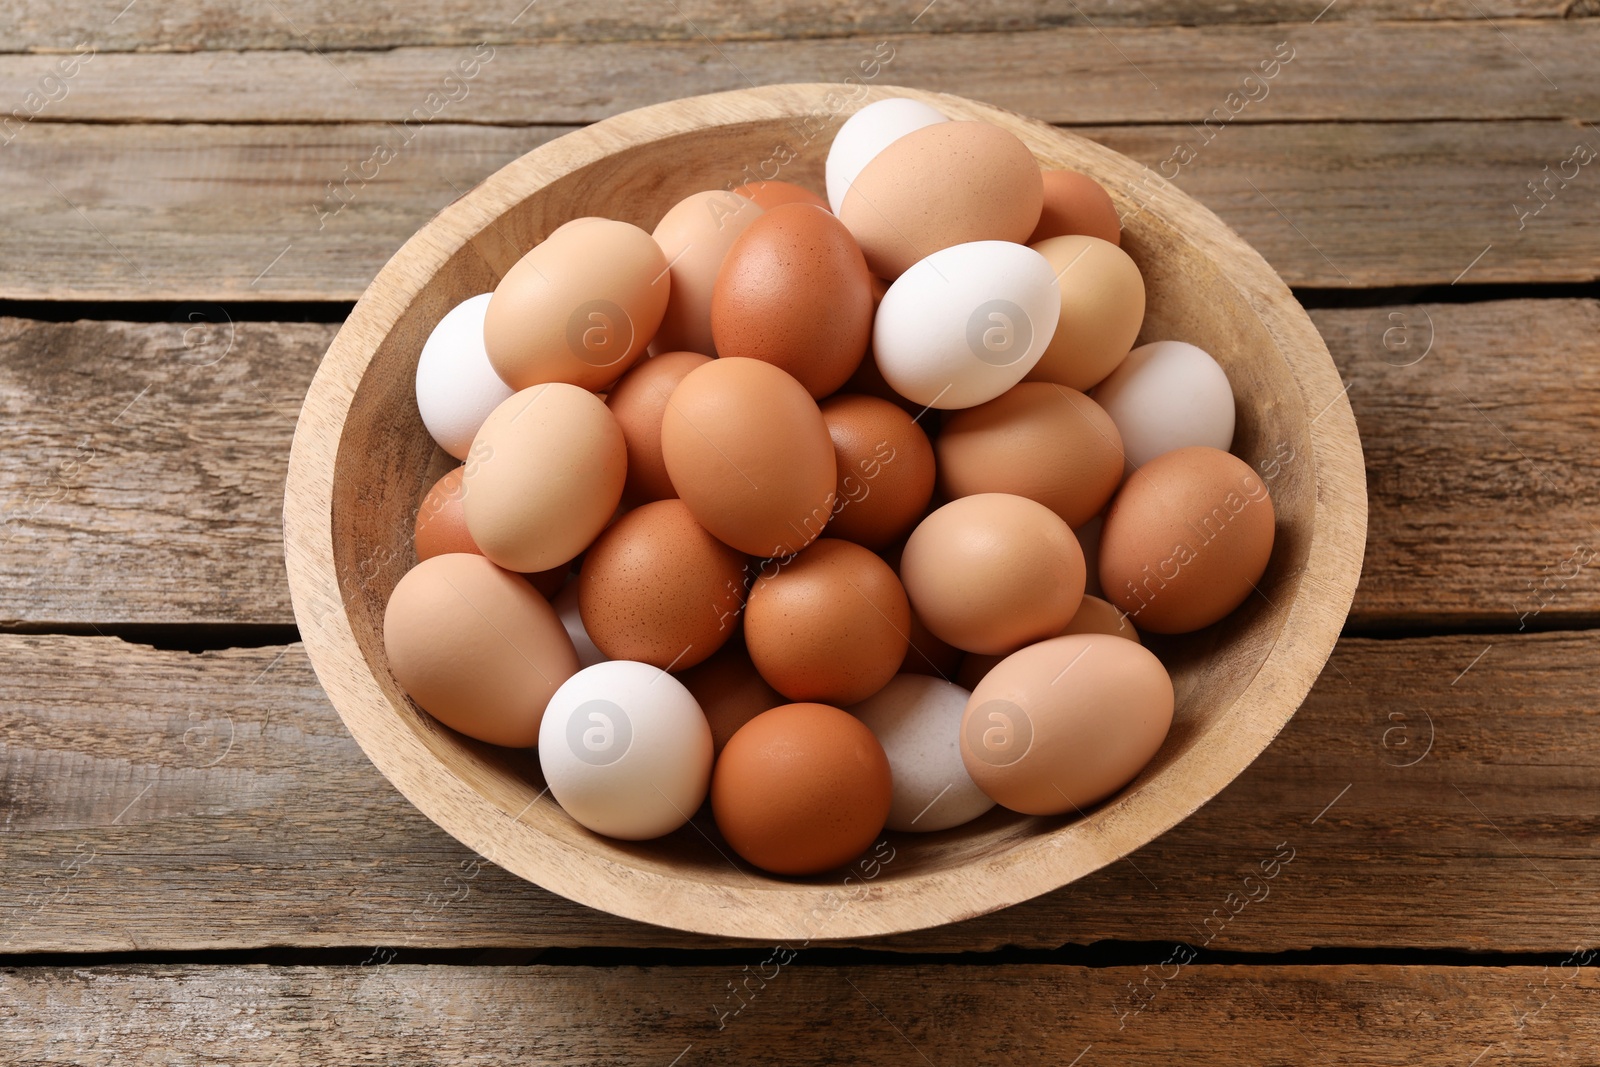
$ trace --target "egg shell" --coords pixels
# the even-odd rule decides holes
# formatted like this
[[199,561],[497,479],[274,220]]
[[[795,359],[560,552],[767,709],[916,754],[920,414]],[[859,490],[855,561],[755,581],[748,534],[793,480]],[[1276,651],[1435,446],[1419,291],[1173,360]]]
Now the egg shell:
[[1117,792],[1134,779],[1155,754],[1170,729],[1174,707],[1173,683],[1159,660],[1139,644],[1101,633],[1061,637],[1031,645],[1007,657],[984,677],[969,697],[960,732],[962,759],[974,782],[999,805],[1032,816],[1077,813]]
[[1105,516],[1100,548],[1099,574],[1108,599],[1128,613],[1143,631],[1168,634],[1190,632],[1221,620],[1251,596],[1266,569],[1274,542],[1275,512],[1265,483],[1247,463],[1231,454],[1205,446],[1193,446],[1162,454],[1132,473]]
[[871,336],[873,317],[871,278],[858,246],[839,220],[822,208],[801,203],[775,206],[750,224],[730,247],[716,280],[710,308],[711,329],[719,355],[760,359],[780,367],[801,382],[815,399],[826,396],[840,388],[863,360]]
[[998,397],[1029,373],[1048,347],[1059,319],[1061,296],[1052,266],[1044,256],[1023,245],[1001,241],[983,241],[946,248],[917,263],[892,283],[879,306],[874,321],[872,348],[880,373],[894,391],[920,405],[942,409],[968,408]]
[[417,561],[448,553],[481,553],[466,527],[464,515],[464,492],[462,483],[465,467],[456,467],[447,472],[429,489],[419,507],[414,523],[413,538]]
[[799,203],[808,204],[831,211],[831,207],[825,198],[799,185],[784,181],[773,180],[752,182],[733,188],[735,193],[751,200],[765,210],[787,203]]
[[497,374],[515,390],[557,381],[596,391],[620,377],[643,352],[661,324],[669,299],[671,280],[665,255],[650,234],[631,224],[605,219],[590,219],[561,227],[514,264],[497,286],[485,312],[484,335],[488,356]]
[[1095,237],[1066,236],[1051,238],[1032,246],[1048,260],[1060,291],[1059,317],[1048,346],[1027,375],[1027,380],[1056,382],[1086,393],[1113,372],[1129,353],[1144,319],[1145,291],[1142,276],[1131,258],[1120,247]]
[[609,659],[591,639],[582,621],[579,599],[579,587],[577,581],[569,581],[552,597],[552,604],[564,629],[572,642],[577,655],[580,668],[586,668]]
[[697,523],[681,500],[671,499],[648,503],[627,513],[605,530],[585,554],[577,582],[584,629],[608,658],[649,663],[662,668],[686,668],[705,660],[732,635],[745,602],[745,556],[718,540]]
[[713,760],[711,731],[693,696],[676,678],[651,665],[626,661],[609,661],[586,668],[570,677],[552,697],[538,736],[539,762],[552,796],[573,819],[592,831],[617,839],[642,840],[661,836],[681,827],[706,799]]
[[1074,235],[1092,236],[1119,245],[1121,232],[1120,219],[1109,193],[1094,179],[1078,172],[1067,170],[1045,170],[1043,174],[1043,207],[1039,221],[1026,243],[1031,245],[1052,237]]
[[837,473],[835,514],[826,529],[826,536],[842,538],[875,550],[906,535],[925,512],[936,482],[934,450],[922,428],[898,406],[871,396],[840,394],[825,400],[820,407],[834,447]]
[[745,554],[762,557],[793,554],[815,539],[828,522],[834,506],[836,474],[833,446],[819,408],[804,387],[781,369],[761,360],[724,357],[692,370],[673,392],[662,425],[662,453],[672,484],[698,522],[721,540]]
[[466,459],[474,436],[492,410],[514,391],[498,375],[491,364],[484,343],[484,319],[492,294],[487,293],[468,298],[445,314],[423,345],[416,372],[416,395],[419,412],[430,435],[445,451],[458,459]]
[[949,499],[986,492],[1010,493],[1039,501],[1075,528],[1106,507],[1121,480],[1123,471],[1122,443],[1115,424],[1101,408],[1081,392],[1054,383],[1023,383],[987,403],[952,413],[944,421],[936,448],[940,488]]
[[[1075,634],[1101,633],[1142,643],[1135,628],[1121,609],[1097,596],[1085,594],[1078,611],[1057,636],[1065,636]],[[1005,657],[968,654],[962,660],[955,679],[959,685],[971,689]]]
[[1159,341],[1134,348],[1117,368],[1095,388],[1093,396],[1117,425],[1123,441],[1126,467],[1129,471],[1166,452],[1193,445],[1203,445],[1227,451],[1231,446],[1235,425],[1235,402],[1226,373],[1208,353],[1196,346],[1181,341]]
[[464,515],[473,540],[490,560],[510,569],[534,573],[566,563],[586,548],[610,520],[620,500],[626,473],[626,447],[621,430],[605,405],[596,395],[573,385],[555,383],[523,389],[494,410],[474,441],[474,460],[464,474]]
[[715,753],[720,755],[729,739],[746,723],[761,713],[789,702],[762,678],[751,661],[742,641],[731,640],[707,660],[677,675],[699,703],[711,729]]
[[944,505],[922,521],[909,538],[901,558],[900,575],[916,613],[936,636],[959,649],[982,654],[1003,654],[1057,633],[1070,621],[1082,602],[1085,572],[1082,553],[1068,524],[1043,505],[1019,496],[992,493],[963,497]]
[[608,391],[606,402],[624,435],[627,452],[627,472],[624,500],[637,504],[676,496],[661,452],[661,428],[668,401],[673,391],[689,372],[710,361],[710,357],[694,352],[665,352],[638,363]]
[[963,688],[943,680],[918,674],[899,674],[875,695],[847,709],[868,726],[882,745],[891,768],[892,800],[885,826],[891,831],[930,832],[963,825],[994,807],[994,801],[979,789],[965,769],[959,746],[960,723],[970,694]]
[[666,310],[651,345],[652,351],[661,352],[684,350],[716,355],[711,324],[711,301],[717,277],[729,248],[764,211],[755,201],[726,190],[713,190],[692,194],[669,209],[652,233],[670,267],[670,294]]
[[867,104],[845,120],[831,142],[825,165],[825,185],[829,206],[837,214],[847,192],[864,167],[884,149],[905,135],[927,126],[948,121],[945,115],[925,103],[905,98],[888,98]]
[[766,564],[751,590],[745,618],[745,640],[752,660],[767,682],[790,699],[846,704],[863,700],[892,679],[907,654],[911,609],[900,581],[886,562],[865,548],[846,541],[825,539],[809,547],[790,560]]
[[838,209],[839,219],[857,239],[872,273],[892,281],[926,256],[951,246],[980,241],[1024,242],[1038,223],[1043,201],[1041,170],[1026,146],[1013,133],[980,120],[932,124],[895,140],[863,168]]
[[869,847],[880,834],[892,803],[891,767],[880,743],[865,724],[840,708],[812,703],[782,704],[752,719],[729,740],[714,768],[710,793],[712,810],[719,831],[737,854],[760,869],[787,875],[815,874],[844,865]]
[[385,608],[383,639],[388,664],[400,686],[425,711],[460,733],[492,744],[526,748],[537,742],[542,715],[556,689],[578,670],[577,654],[550,604],[520,576],[499,568],[479,554],[453,553],[426,558],[400,578]]

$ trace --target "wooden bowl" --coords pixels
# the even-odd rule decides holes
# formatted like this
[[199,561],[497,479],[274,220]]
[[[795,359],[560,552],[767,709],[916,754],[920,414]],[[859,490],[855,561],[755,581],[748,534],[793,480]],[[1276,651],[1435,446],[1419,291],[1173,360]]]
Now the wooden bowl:
[[[1351,603],[1363,555],[1366,521],[1364,468],[1354,419],[1327,349],[1306,314],[1265,260],[1209,211],[1140,164],[1069,132],[961,97],[890,87],[801,84],[750,89],[669,102],[620,115],[556,139],[504,167],[425,225],[378,274],[331,345],[310,388],[293,440],[283,517],[287,568],[300,634],[330,699],[365,752],[410,801],[464,844],[517,875],[585,905],[643,921],[712,935],[793,941],[864,937],[923,928],[984,914],[1057,888],[1138,849],[1206,802],[1246,768],[1291,717],[1329,657]],[[827,145],[845,114],[886,95],[923,99],[954,119],[984,119],[1016,133],[1044,166],[1086,171],[1109,188],[1124,219],[1123,246],[1143,270],[1149,304],[1140,340],[1183,339],[1214,353],[1229,374],[1239,406],[1234,451],[1267,479],[1277,514],[1276,543],[1260,594],[1217,626],[1157,646],[1173,675],[1179,703],[1169,738],[1131,787],[1081,818],[1021,816],[998,809],[962,828],[925,835],[895,834],[853,867],[806,880],[774,878],[735,861],[705,812],[669,837],[637,844],[603,839],[580,827],[546,796],[535,752],[499,749],[466,739],[418,711],[387,668],[380,626],[389,592],[412,562],[411,522],[426,487],[452,463],[425,433],[414,399],[414,372],[423,340],[448,309],[490,288],[521,255],[568,218],[602,214],[651,229],[668,207],[691,192],[774,175],[820,190]]]

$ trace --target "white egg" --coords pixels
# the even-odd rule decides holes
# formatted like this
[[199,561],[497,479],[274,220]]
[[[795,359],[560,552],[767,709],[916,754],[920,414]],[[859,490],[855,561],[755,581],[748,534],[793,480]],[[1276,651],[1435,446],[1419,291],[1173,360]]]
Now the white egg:
[[994,802],[977,787],[966,770],[959,748],[960,722],[970,694],[966,689],[938,678],[916,674],[899,674],[874,696],[848,709],[872,730],[888,756],[892,779],[892,800],[886,828],[898,831],[936,831],[964,824],[994,807]]
[[1162,454],[1183,447],[1203,445],[1226,451],[1231,447],[1235,425],[1235,404],[1229,381],[1221,366],[1202,348],[1180,341],[1158,341],[1134,348],[1122,363],[1089,394],[1112,418],[1122,437],[1127,473]]
[[1059,319],[1061,298],[1054,271],[1045,257],[1027,246],[1005,241],[981,241],[950,246],[921,259],[893,282],[883,298],[874,319],[873,348],[878,367],[889,386],[912,402],[940,409],[967,408],[993,399],[1014,386],[1036,365],[1052,337]]
[[875,156],[895,140],[918,129],[949,120],[943,114],[925,103],[905,98],[888,98],[866,105],[844,122],[832,142],[825,164],[825,183],[828,201],[837,215],[845,195],[861,171]]
[[597,647],[587,633],[580,616],[578,598],[578,582],[572,578],[557,593],[551,602],[577,653],[580,669],[607,661],[607,657]]
[[545,710],[537,742],[540,764],[552,796],[574,820],[596,833],[625,840],[643,840],[665,835],[683,825],[704,802],[709,786],[713,757],[712,733],[700,706],[680,681],[657,666],[617,659],[581,669],[556,690]]
[[418,407],[429,435],[455,458],[465,460],[477,431],[497,405],[512,395],[513,390],[499,378],[490,363],[484,344],[483,323],[491,293],[485,293],[467,299],[446,313],[424,343],[417,367],[416,390]]

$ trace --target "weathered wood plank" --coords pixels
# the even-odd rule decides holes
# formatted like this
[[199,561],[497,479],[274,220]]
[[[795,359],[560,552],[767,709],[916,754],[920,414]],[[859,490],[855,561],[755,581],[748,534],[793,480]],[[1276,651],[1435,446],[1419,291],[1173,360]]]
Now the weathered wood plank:
[[[327,324],[229,323],[216,305],[182,305],[167,324],[0,320],[0,406],[14,439],[0,470],[0,623],[38,626],[170,623],[292,624],[281,560],[280,516],[284,458],[306,386],[336,328]],[[1365,447],[1371,508],[1367,556],[1351,619],[1355,627],[1487,624],[1501,629],[1586,624],[1600,614],[1600,582],[1591,563],[1600,541],[1591,517],[1599,496],[1600,305],[1592,301],[1543,300],[1313,311],[1347,382]]]
[[[175,950],[269,946],[685,946],[724,944],[617,919],[564,901],[479,860],[416,812],[367,762],[326,702],[299,646],[204,653],[162,652],[108,638],[0,636],[6,671],[0,685],[0,805],[6,862],[0,866],[0,952]],[[1274,951],[1319,946],[1401,946],[1559,953],[1600,939],[1589,871],[1600,807],[1593,785],[1600,761],[1592,682],[1600,666],[1600,633],[1343,641],[1305,705],[1263,757],[1209,805],[1132,857],[1040,899],[966,923],[871,943],[910,952],[1165,940],[1232,950]]]
[[837,0],[689,0],[664,6],[649,0],[623,0],[597,4],[584,0],[496,0],[491,4],[464,0],[390,0],[379,17],[361,21],[315,0],[283,0],[267,5],[221,0],[201,5],[104,5],[92,0],[16,0],[0,33],[0,52],[70,49],[86,39],[105,51],[177,51],[240,49],[378,49],[404,46],[561,41],[761,39],[873,34],[1004,31],[1055,26],[1130,26],[1362,20],[1559,18],[1565,10],[1584,7],[1569,0],[1371,0],[1330,4],[1323,0],[1281,0],[1220,4],[1197,0],[981,0],[977,2],[858,5]]
[[[431,124],[409,131],[394,125],[282,126],[117,126],[34,122],[9,145],[0,175],[0,299],[353,300],[386,260],[427,218],[498,166],[562,131],[557,127],[510,128]],[[1600,275],[1600,181],[1583,178],[1598,162],[1537,200],[1526,185],[1556,171],[1582,141],[1600,151],[1600,134],[1569,122],[1228,125],[1206,136],[1188,126],[1088,127],[1084,133],[1175,177],[1175,184],[1204,201],[1257,248],[1290,284],[1341,287],[1465,283],[1588,281]],[[381,145],[397,153],[386,166],[370,166]],[[1128,194],[1143,203],[1151,193],[1142,187]],[[727,180],[708,174],[708,187]]]
[[[443,117],[452,122],[520,125],[585,123],[665,99],[771,83],[865,81],[939,90],[958,86],[960,93],[1051,122],[1080,124],[1369,120],[1600,118],[1600,82],[1591,75],[1600,47],[1600,20],[1518,20],[1501,24],[1472,16],[1461,22],[1283,24],[1120,28],[1078,27],[1001,33],[906,33],[909,24],[886,36],[710,43],[694,35],[682,41],[469,45],[368,51],[231,51],[188,54],[106,53],[68,61],[76,72],[46,96],[38,117],[48,121],[147,122],[396,122]],[[23,100],[64,62],[59,54],[0,55],[0,100]]]
[[[1187,1064],[1306,1063],[1459,1067],[1493,1050],[1499,1062],[1548,1063],[1586,1055],[1600,1038],[1600,979],[1574,961],[1553,967],[1207,966],[1094,969],[1062,965],[768,966],[749,981],[742,1012],[729,985],[747,981],[740,965],[665,967],[462,966],[284,967],[233,965],[14,969],[0,973],[0,1025],[23,1061],[84,1064],[224,1062],[249,1067],[306,1063],[503,1064],[842,1062],[924,1066],[934,1063],[1170,1064],[1178,1047]],[[747,972],[754,976],[764,957],[756,953]],[[1130,1015],[1130,1002],[1149,1005]]]

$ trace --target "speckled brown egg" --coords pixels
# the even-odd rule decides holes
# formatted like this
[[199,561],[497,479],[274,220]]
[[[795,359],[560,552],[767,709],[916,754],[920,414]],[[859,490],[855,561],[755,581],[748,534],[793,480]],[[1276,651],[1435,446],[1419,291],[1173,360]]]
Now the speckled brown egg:
[[1099,571],[1106,598],[1128,613],[1141,630],[1158,633],[1184,633],[1218,622],[1252,595],[1268,564],[1274,540],[1275,512],[1266,485],[1249,464],[1229,453],[1206,446],[1190,446],[1159,455],[1133,472],[1106,514],[1100,540]]
[[839,218],[856,238],[872,272],[892,282],[914,263],[932,253],[962,243],[991,240],[1024,242],[1038,224],[1043,203],[1043,181],[1040,169],[1027,147],[1013,133],[981,121],[937,122],[896,139],[865,166],[840,204]]
[[837,707],[812,703],[783,704],[752,719],[729,740],[714,768],[710,793],[712,810],[719,831],[738,855],[759,868],[782,875],[814,874],[841,866],[869,848],[881,832],[892,804],[892,777],[886,753],[869,728],[858,719]]
[[761,713],[789,702],[762,678],[751,661],[741,640],[733,639],[705,661],[677,675],[699,704],[711,728],[715,753],[720,754],[728,741],[741,727]]
[[876,550],[907,534],[923,514],[932,495],[935,478],[934,449],[917,423],[901,408],[885,400],[865,395],[837,394],[820,405],[835,451],[837,472],[836,509],[826,533]]
[[1009,493],[1035,500],[1050,508],[1073,528],[1081,525],[1104,509],[1122,479],[1124,460],[1121,436],[1109,415],[1084,393],[1055,383],[1023,382],[991,401],[945,415],[936,448],[941,489],[950,499],[985,492]]
[[583,626],[592,641],[609,659],[639,661],[666,669],[690,667],[706,659],[726,642],[734,631],[745,600],[745,556],[721,542],[697,523],[681,500],[671,499],[644,504],[617,519],[586,552],[578,578],[578,603]]
[[889,565],[871,551],[846,541],[823,539],[783,564],[768,563],[751,589],[745,622],[745,639],[752,661],[769,684],[789,698],[851,705],[872,695],[892,678],[907,655],[911,608],[901,583]]
[[862,361],[870,339],[873,319],[871,279],[860,250],[844,225],[828,211],[810,204],[779,204],[752,222],[727,251],[711,300],[711,326],[718,354],[764,360],[795,376],[814,398],[825,397],[840,388]]
[[1038,224],[1026,243],[1030,245],[1051,237],[1071,235],[1088,235],[1120,245],[1121,228],[1118,213],[1108,192],[1094,179],[1078,172],[1067,170],[1047,170],[1042,173],[1044,204]]
[[544,709],[556,689],[578,670],[577,655],[552,606],[520,576],[497,567],[481,554],[451,553],[427,558],[400,578],[385,608],[383,638],[388,664],[399,684],[422,709],[457,731],[490,744],[528,748],[537,742]]
[[664,352],[639,363],[611,388],[605,400],[623,433],[627,455],[627,472],[623,498],[625,503],[637,504],[676,496],[661,452],[661,429],[668,401],[673,391],[689,372],[710,361],[710,357],[694,352]]
[[459,466],[447,472],[428,490],[419,506],[414,525],[414,545],[417,561],[452,552],[481,553],[467,529],[464,516],[462,483],[465,467]]
[[692,370],[673,392],[662,426],[662,453],[672,484],[698,522],[724,542],[748,554],[762,557],[794,554],[817,537],[830,519],[835,497],[836,464],[827,426],[814,400],[801,384],[776,366],[760,360],[724,356]]
[[905,545],[899,573],[917,614],[934,634],[955,647],[982,654],[1004,654],[1059,632],[1078,610],[1084,590],[1084,558],[1070,527],[1042,504],[1017,495],[990,493],[959,498],[934,511],[918,525]]

